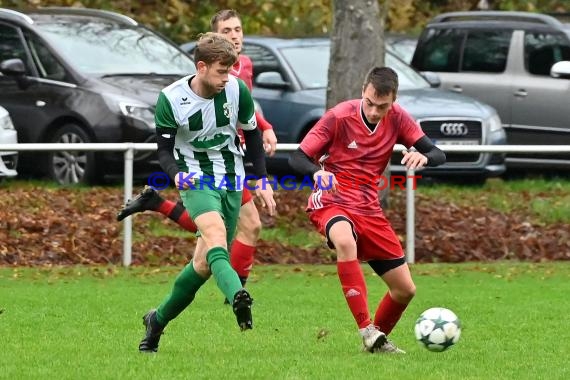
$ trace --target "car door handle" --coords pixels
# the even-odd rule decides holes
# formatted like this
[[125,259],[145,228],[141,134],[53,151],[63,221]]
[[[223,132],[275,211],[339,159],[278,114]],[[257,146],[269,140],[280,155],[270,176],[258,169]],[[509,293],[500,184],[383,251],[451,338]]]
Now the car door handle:
[[526,90],[522,89],[520,89],[514,92],[514,94],[515,97],[520,97],[522,98],[527,96],[528,95]]
[[463,91],[462,87],[458,85],[455,85],[450,88],[450,90],[453,92],[458,93],[462,93]]

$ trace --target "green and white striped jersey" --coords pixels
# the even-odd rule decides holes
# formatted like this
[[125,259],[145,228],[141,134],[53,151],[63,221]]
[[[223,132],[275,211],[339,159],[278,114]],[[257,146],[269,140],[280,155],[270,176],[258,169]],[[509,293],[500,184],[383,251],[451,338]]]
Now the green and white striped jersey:
[[254,110],[254,103],[250,93],[243,81],[230,75],[229,80],[222,92],[209,99],[202,98],[192,91],[188,81],[194,76],[190,75],[175,82],[162,90],[157,101],[155,119],[157,128],[168,128],[177,129],[175,140],[174,156],[177,161],[179,170],[194,174],[194,178],[211,181],[214,177],[216,187],[234,189],[241,189],[245,175],[243,161],[243,152],[237,138],[238,121],[243,130],[251,130],[257,128]]

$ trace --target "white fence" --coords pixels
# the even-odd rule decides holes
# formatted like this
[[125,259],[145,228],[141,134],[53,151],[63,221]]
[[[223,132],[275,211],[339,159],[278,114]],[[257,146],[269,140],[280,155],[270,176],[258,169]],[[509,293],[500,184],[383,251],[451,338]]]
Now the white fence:
[[[156,144],[152,143],[117,143],[101,144],[97,143],[79,144],[60,144],[0,144],[0,151],[120,151],[124,152],[124,202],[132,198],[133,184],[133,160],[135,151],[153,151],[157,149]],[[439,147],[445,152],[472,153],[547,153],[551,154],[562,153],[570,153],[570,145],[444,145]],[[407,171],[406,198],[406,258],[409,263],[415,262],[415,205],[414,192],[412,184],[414,171]],[[127,217],[123,222],[124,231],[123,236],[123,266],[130,266],[132,259],[132,217]],[[298,144],[277,144],[277,151],[293,151],[298,148]],[[396,145],[394,151],[401,152],[405,147],[401,145]]]

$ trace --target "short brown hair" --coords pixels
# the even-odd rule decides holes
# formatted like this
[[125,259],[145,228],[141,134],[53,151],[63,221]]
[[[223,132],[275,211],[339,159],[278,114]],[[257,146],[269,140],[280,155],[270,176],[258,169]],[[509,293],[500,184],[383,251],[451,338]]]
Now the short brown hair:
[[395,97],[397,94],[399,84],[398,77],[397,73],[392,69],[388,67],[373,67],[368,73],[366,77],[363,85],[363,89],[367,88],[368,83],[372,85],[375,91],[377,96],[384,96],[392,94]]
[[225,9],[218,12],[211,18],[210,23],[211,31],[216,33],[217,29],[217,25],[219,21],[225,21],[231,18],[237,18],[241,21],[241,17],[238,12],[232,9]]
[[209,65],[218,62],[224,66],[232,66],[237,62],[238,56],[235,48],[232,42],[225,36],[218,33],[208,32],[200,35],[194,52],[194,59],[196,63],[202,61]]

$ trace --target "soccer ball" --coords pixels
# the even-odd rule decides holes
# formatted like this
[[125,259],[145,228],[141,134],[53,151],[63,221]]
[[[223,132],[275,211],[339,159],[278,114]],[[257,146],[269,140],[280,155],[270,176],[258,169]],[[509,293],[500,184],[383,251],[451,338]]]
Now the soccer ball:
[[424,311],[417,320],[415,326],[415,336],[418,342],[424,347],[431,351],[438,352],[444,351],[458,342],[461,332],[461,324],[456,314],[450,310],[445,308],[435,307]]

